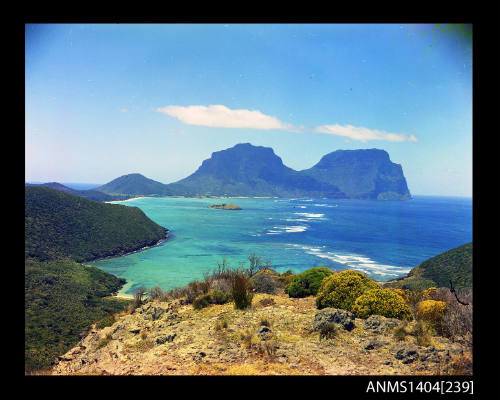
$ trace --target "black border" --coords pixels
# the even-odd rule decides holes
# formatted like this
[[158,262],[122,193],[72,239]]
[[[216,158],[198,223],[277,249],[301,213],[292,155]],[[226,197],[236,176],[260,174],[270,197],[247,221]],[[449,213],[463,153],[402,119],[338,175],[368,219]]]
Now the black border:
[[[274,387],[280,396],[286,397],[289,392],[295,397],[299,397],[300,389],[304,389],[306,396],[326,396],[332,398],[347,395],[351,398],[366,398],[377,396],[390,399],[403,393],[366,393],[369,382],[413,382],[414,386],[419,382],[456,381],[460,382],[474,380],[474,395],[465,398],[477,397],[481,391],[482,344],[480,339],[483,331],[481,320],[484,314],[482,310],[483,296],[479,254],[482,250],[479,225],[479,211],[482,204],[481,191],[478,185],[483,175],[478,161],[480,121],[480,111],[479,102],[481,81],[479,76],[482,33],[481,24],[471,22],[471,13],[464,13],[439,17],[425,15],[420,18],[404,16],[378,19],[357,17],[337,20],[329,15],[285,17],[217,16],[194,16],[189,14],[166,16],[128,16],[118,13],[107,16],[69,16],[46,14],[44,8],[41,12],[25,13],[24,24],[39,23],[116,23],[124,24],[151,23],[180,23],[184,24],[237,23],[262,24],[273,23],[441,23],[445,20],[451,23],[472,23],[473,30],[473,184],[473,222],[473,289],[474,297],[473,376],[467,376],[325,376],[130,376],[108,376],[104,379],[94,376],[27,376],[24,372],[24,362],[20,362],[20,371],[24,379],[28,379],[37,392],[44,388],[44,383],[56,395],[59,385],[67,386],[72,391],[65,395],[72,395],[89,391],[102,395],[107,394],[101,385],[106,383],[110,384],[108,393],[115,396],[121,393],[130,395],[133,385],[129,383],[141,385],[142,394],[148,396],[148,387],[163,396],[176,395],[212,394],[223,397],[240,397],[255,391],[265,396],[272,393],[267,388]],[[417,392],[405,392],[404,396],[424,396]],[[432,392],[423,397],[436,396],[441,398],[448,396]],[[181,389],[183,394],[171,390],[175,387]],[[239,385],[239,391],[231,388],[232,384]],[[450,396],[457,399],[457,393]],[[22,346],[24,352],[24,340]]]

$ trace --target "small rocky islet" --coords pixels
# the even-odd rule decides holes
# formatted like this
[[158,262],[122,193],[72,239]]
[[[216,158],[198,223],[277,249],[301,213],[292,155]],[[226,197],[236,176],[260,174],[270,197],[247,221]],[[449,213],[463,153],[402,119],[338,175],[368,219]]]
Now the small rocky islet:
[[234,204],[215,204],[207,207],[210,208],[217,209],[230,210],[242,210],[242,208]]

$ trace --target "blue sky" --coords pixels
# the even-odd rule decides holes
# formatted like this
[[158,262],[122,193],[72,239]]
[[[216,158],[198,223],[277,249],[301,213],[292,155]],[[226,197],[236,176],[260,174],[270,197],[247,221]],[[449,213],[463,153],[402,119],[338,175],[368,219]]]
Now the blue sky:
[[402,164],[411,194],[463,196],[472,196],[472,42],[461,30],[445,25],[383,24],[43,24],[26,26],[25,55],[25,177],[27,181],[105,183],[121,175],[136,172],[164,183],[174,182],[192,173],[213,152],[244,142],[271,147],[287,166],[299,170],[311,167],[325,154],[340,149],[380,148],[388,151],[392,161]]

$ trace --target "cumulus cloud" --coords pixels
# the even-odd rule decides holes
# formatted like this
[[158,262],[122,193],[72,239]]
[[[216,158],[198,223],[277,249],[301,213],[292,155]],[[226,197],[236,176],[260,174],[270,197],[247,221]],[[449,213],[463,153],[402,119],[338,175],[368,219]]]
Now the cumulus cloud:
[[247,110],[245,109],[233,110],[223,105],[212,105],[208,106],[194,105],[185,107],[181,106],[171,105],[169,106],[157,108],[156,111],[174,117],[187,124],[201,126],[231,128],[241,128],[266,130],[275,129],[292,129],[292,125],[285,123],[274,117],[266,115],[257,110]]
[[354,140],[358,140],[364,142],[370,140],[380,140],[394,142],[416,142],[419,140],[413,135],[409,135],[398,133],[391,133],[383,131],[370,129],[362,127],[355,127],[351,125],[323,125],[315,128],[315,132],[325,134],[347,137]]
[[281,121],[275,117],[264,114],[257,110],[252,110],[242,109],[234,110],[222,105],[211,105],[207,106],[197,105],[184,106],[170,105],[168,106],[156,108],[156,111],[170,116],[176,118],[186,124],[200,126],[230,128],[241,128],[265,130],[285,130],[300,133],[316,133],[340,136],[346,138],[345,140],[356,140],[364,142],[370,140],[379,140],[393,142],[418,142],[417,138],[413,135],[409,135],[398,133],[392,133],[360,127],[355,127],[351,125],[324,125],[311,128],[307,128],[303,126],[297,126]]

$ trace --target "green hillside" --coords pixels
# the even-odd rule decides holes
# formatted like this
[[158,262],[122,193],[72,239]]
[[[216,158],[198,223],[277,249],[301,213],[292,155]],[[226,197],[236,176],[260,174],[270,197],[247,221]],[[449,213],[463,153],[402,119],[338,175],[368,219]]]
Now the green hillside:
[[30,371],[48,367],[55,357],[64,353],[79,341],[79,334],[93,323],[111,313],[121,311],[129,302],[125,300],[105,298],[120,289],[125,280],[92,267],[76,263],[106,256],[118,255],[152,245],[165,237],[168,230],[151,221],[139,208],[100,203],[43,186],[26,186],[25,191],[25,370]]
[[37,184],[32,184],[28,183],[27,186],[42,186],[47,187],[82,197],[99,202],[115,201],[124,200],[129,198],[132,196],[124,195],[112,195],[92,189],[88,190],[79,190],[73,189],[59,183],[55,182],[47,182],[49,183]]
[[48,366],[55,357],[64,353],[79,341],[79,334],[87,329],[94,322],[106,316],[111,313],[120,311],[129,302],[116,298],[104,298],[120,288],[126,281],[93,267],[84,266],[68,259],[62,259],[45,262],[30,260],[25,260],[25,371],[37,370]]
[[25,257],[46,260],[61,257],[69,257],[79,262],[110,256],[115,256],[155,244],[166,236],[166,229],[151,221],[139,208],[120,205],[99,203],[49,188],[31,186],[25,188]]
[[133,195],[162,196],[171,194],[167,186],[162,183],[153,180],[145,177],[143,175],[136,173],[121,176],[93,190],[101,192],[111,195]]
[[473,244],[470,242],[440,254],[425,261],[414,268],[409,272],[407,277],[387,283],[386,286],[395,287],[402,287],[412,289],[425,289],[432,286],[437,287],[449,287],[451,279],[455,288],[472,287],[472,264]]

